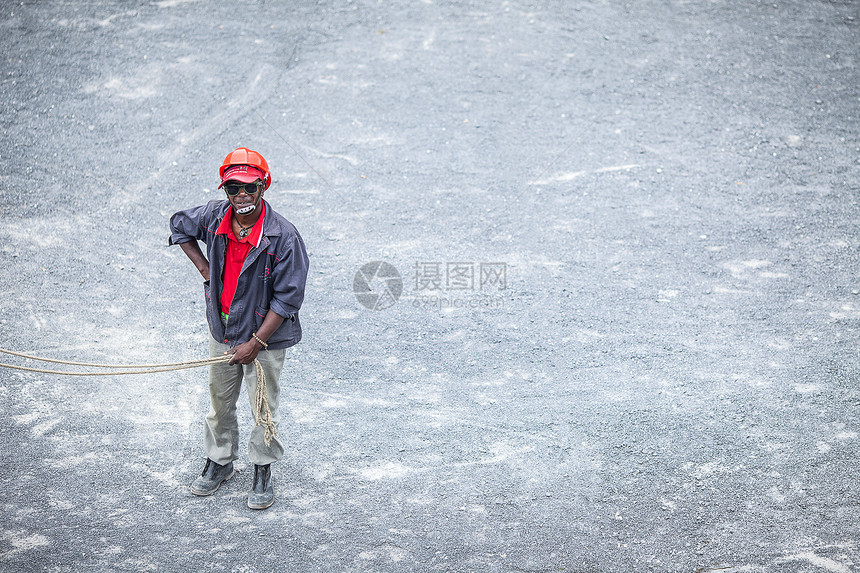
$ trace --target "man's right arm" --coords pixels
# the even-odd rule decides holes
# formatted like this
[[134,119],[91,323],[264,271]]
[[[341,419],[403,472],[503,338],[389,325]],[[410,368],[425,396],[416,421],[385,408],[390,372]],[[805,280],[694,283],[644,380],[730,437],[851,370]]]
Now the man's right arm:
[[209,262],[200,247],[199,241],[205,240],[207,226],[213,224],[217,208],[217,202],[212,201],[204,205],[175,213],[170,220],[171,235],[168,244],[178,244],[206,281],[210,280],[210,267]]
[[199,246],[198,241],[194,240],[182,243],[179,246],[195,266],[202,276],[205,281],[210,281],[210,276],[209,263]]

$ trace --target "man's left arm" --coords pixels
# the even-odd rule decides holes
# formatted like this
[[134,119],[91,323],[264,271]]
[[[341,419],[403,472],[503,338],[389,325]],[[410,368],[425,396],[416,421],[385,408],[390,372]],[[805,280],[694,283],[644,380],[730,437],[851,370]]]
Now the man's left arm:
[[277,265],[272,269],[273,291],[273,296],[269,307],[282,316],[287,317],[298,312],[303,302],[309,265],[308,257],[304,243],[297,231],[291,237],[284,241],[284,250],[279,254]]

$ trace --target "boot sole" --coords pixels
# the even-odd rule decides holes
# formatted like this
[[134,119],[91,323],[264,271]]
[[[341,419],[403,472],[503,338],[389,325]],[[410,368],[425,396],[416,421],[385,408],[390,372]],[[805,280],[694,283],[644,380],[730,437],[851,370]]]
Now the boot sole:
[[203,492],[194,489],[193,485],[189,488],[194,495],[202,497],[208,496],[214,494],[220,487],[224,482],[232,478],[236,473],[234,468],[233,472],[218,483],[216,487],[210,491]]
[[247,504],[250,509],[255,510],[259,510],[266,509],[274,504],[274,498],[265,505],[252,505],[250,501],[249,500]]

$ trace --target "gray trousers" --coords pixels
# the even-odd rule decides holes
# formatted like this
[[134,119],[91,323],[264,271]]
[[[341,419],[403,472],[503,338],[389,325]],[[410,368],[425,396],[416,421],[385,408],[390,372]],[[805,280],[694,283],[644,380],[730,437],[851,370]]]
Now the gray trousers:
[[[253,415],[257,381],[256,369],[253,363],[245,366],[238,364],[232,366],[224,363],[210,366],[209,381],[211,408],[206,418],[204,448],[208,458],[221,465],[237,460],[239,456],[239,432],[237,416],[237,403],[244,380]],[[274,350],[261,350],[257,357],[264,370],[269,404],[276,427],[279,421],[278,409],[279,389],[279,379],[283,366],[286,349]],[[264,440],[264,427],[254,425],[249,440],[249,461],[260,466],[271,463],[283,458],[284,449],[281,441],[275,436],[267,447]],[[210,357],[219,357],[231,347],[219,342],[210,336]]]

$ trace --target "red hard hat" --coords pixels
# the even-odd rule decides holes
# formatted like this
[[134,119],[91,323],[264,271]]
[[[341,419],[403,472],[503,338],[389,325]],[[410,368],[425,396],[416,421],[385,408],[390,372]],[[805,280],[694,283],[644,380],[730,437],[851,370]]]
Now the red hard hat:
[[255,167],[261,170],[264,174],[263,181],[265,185],[265,189],[268,189],[271,183],[270,171],[267,163],[263,156],[257,152],[244,147],[240,147],[228,154],[225,158],[219,171],[219,176],[223,179],[225,171],[230,167],[236,165],[247,165]]

